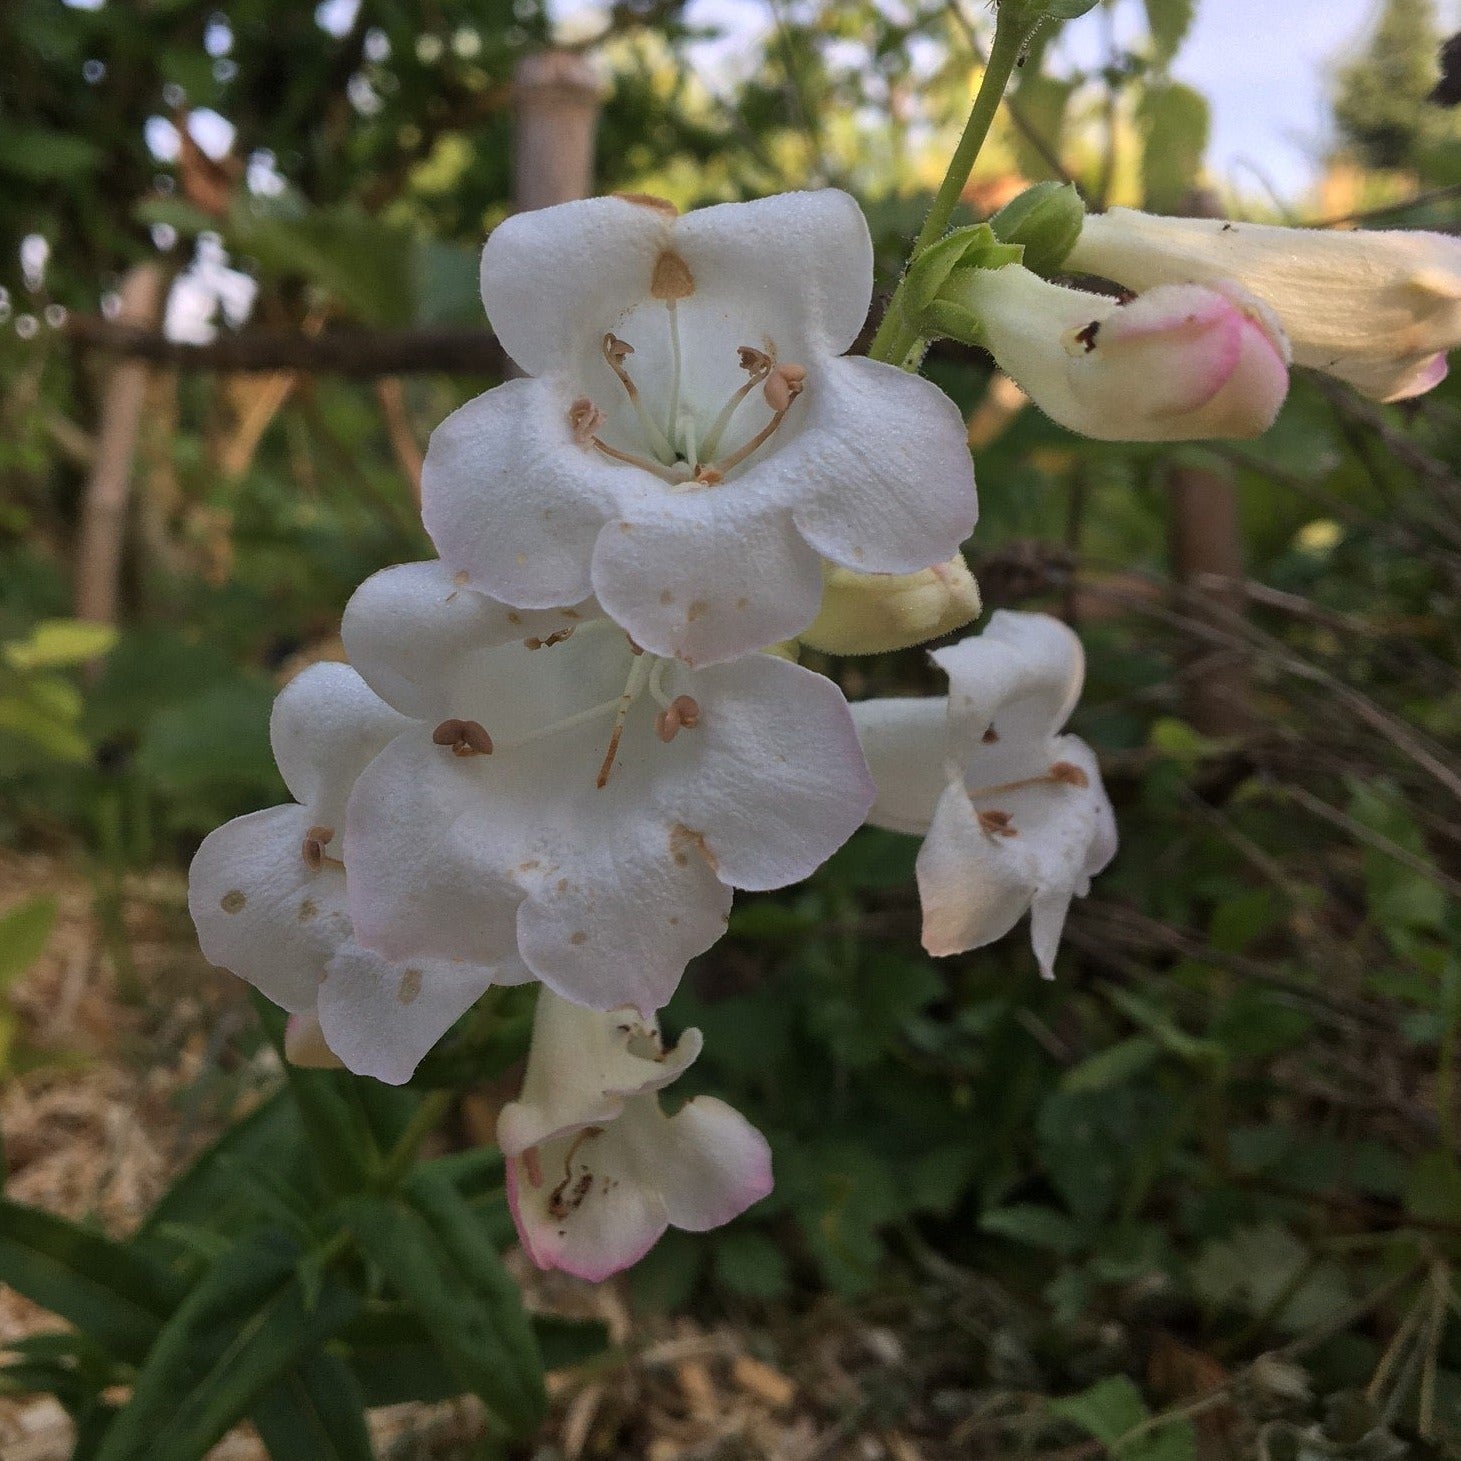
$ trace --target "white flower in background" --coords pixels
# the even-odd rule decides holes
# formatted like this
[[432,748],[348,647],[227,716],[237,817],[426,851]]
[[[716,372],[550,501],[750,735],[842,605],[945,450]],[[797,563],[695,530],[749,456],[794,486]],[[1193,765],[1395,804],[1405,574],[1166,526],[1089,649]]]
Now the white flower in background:
[[292,1015],[286,1045],[289,1057],[301,1064],[329,1064],[331,1055],[354,1071],[396,1084],[406,1081],[422,1057],[490,984],[522,982],[529,976],[509,955],[490,967],[408,957],[393,963],[356,945],[348,912],[344,857],[347,796],[364,766],[411,722],[380,701],[349,666],[322,662],[306,669],[279,694],[271,718],[271,738],[280,773],[297,801],[234,819],[205,838],[189,870],[189,905],[205,957],[248,981]]
[[523,1246],[539,1268],[556,1268],[596,1283],[640,1260],[670,1226],[702,1232],[728,1222],[772,1190],[771,1153],[763,1136],[735,1110],[712,1096],[696,1096],[671,1117],[661,1111],[657,1092],[677,1078],[701,1051],[699,1031],[687,1031],[673,1050],[664,1050],[656,1022],[628,1009],[597,1013],[559,999],[546,989],[540,992],[522,1094],[499,1117],[498,1140],[505,1156],[509,1205]]
[[712,207],[684,216],[653,199],[598,198],[517,215],[495,229],[482,254],[482,291],[487,313],[505,349],[532,378],[500,385],[458,410],[433,433],[423,473],[424,521],[444,563],[475,590],[532,609],[579,602],[590,596],[646,650],[700,665],[721,662],[794,635],[814,619],[822,593],[821,558],[866,572],[909,573],[950,559],[976,522],[973,474],[959,411],[933,384],[883,363],[842,356],[861,330],[872,293],[872,249],[865,221],[851,196],[830,189]]
[[1162,284],[1234,281],[1267,304],[1279,318],[1292,346],[1294,363],[1340,377],[1365,395],[1384,402],[1405,399],[1432,389],[1446,374],[1445,352],[1461,343],[1461,239],[1432,232],[1310,230],[1217,220],[1161,217],[1116,207],[1103,214],[1088,216],[1064,267],[1096,274],[1138,291]]
[[998,611],[981,634],[930,655],[951,679],[948,698],[869,700],[852,708],[879,791],[869,822],[926,837],[916,860],[926,949],[939,956],[981,947],[1005,935],[1029,910],[1033,947],[1042,972],[1049,978],[1069,905],[1117,851],[1115,822],[1094,755],[1085,742],[1060,732],[1081,692],[1084,670],[1081,645],[1069,628],[1049,615]]
[[978,587],[961,554],[948,562],[908,575],[872,575],[828,565],[825,571],[824,595],[818,616],[799,637],[806,646],[828,654],[853,656],[885,653],[915,645],[964,627],[977,617],[982,607]]
[[217,337],[216,319],[220,311],[229,325],[236,328],[246,322],[252,310],[258,286],[248,274],[228,267],[228,256],[218,235],[205,232],[199,236],[193,261],[175,280],[169,293],[164,316],[163,333],[169,340],[200,345],[209,343]]
[[701,670],[640,651],[593,604],[536,613],[514,610],[459,586],[438,562],[389,568],[364,584],[346,609],[342,633],[351,659],[374,690],[414,722],[361,775],[348,809],[351,911],[359,940],[390,959],[418,954],[490,965],[518,954],[536,977],[565,998],[602,1010],[630,1004],[646,1012],[663,1007],[690,959],[722,933],[734,887],[769,890],[806,878],[857,828],[874,794],[847,705],[830,680],[764,653]]
[[1266,306],[1229,283],[1159,286],[1128,303],[1050,283],[1018,264],[960,272],[957,303],[971,311],[995,360],[1044,411],[1067,428],[1102,440],[1184,440],[1255,436],[1272,425],[1288,389],[1288,348],[1281,329]]

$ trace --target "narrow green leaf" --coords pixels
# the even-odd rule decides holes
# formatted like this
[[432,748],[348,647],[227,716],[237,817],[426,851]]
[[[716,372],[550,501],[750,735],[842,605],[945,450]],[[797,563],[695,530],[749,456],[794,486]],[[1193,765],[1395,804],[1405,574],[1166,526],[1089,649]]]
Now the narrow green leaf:
[[262,1398],[249,1415],[273,1461],[374,1461],[375,1455],[366,1420],[364,1395],[349,1367],[334,1354],[319,1352],[307,1356],[295,1371]]
[[980,1226],[983,1231],[1034,1247],[1048,1249],[1060,1253],[1071,1253],[1082,1245],[1082,1228],[1070,1216],[1055,1209],[1034,1204],[1016,1204],[987,1211],[980,1217]]
[[26,639],[7,643],[4,647],[4,658],[13,668],[23,671],[70,666],[83,663],[109,651],[116,643],[117,631],[110,626],[78,620],[56,619],[38,623]]
[[0,915],[0,993],[4,990],[29,968],[42,953],[54,927],[57,909],[56,899],[45,896],[37,896],[26,900]]
[[159,1328],[180,1297],[180,1282],[158,1263],[98,1233],[43,1211],[0,1199],[0,1279],[40,1306],[61,1316],[119,1359],[136,1360],[146,1353]]
[[294,1241],[267,1229],[246,1239],[205,1274],[160,1334],[138,1376],[131,1399],[116,1418],[98,1455],[98,1461],[196,1461],[290,1371],[349,1322],[360,1307],[361,1297],[338,1280],[326,1275],[314,1306],[309,1306],[297,1271],[304,1254]]

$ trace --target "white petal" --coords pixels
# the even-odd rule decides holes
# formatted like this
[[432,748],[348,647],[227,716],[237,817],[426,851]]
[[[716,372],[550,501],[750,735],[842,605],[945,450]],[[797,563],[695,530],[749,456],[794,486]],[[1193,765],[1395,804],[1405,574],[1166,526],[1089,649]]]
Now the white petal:
[[698,727],[680,732],[665,750],[666,775],[659,801],[669,816],[700,833],[720,879],[736,887],[767,890],[802,880],[819,866],[860,826],[875,795],[848,707],[836,685],[822,676],[769,655],[755,655],[686,676],[670,685],[671,692],[684,685],[702,708]]
[[236,819],[208,834],[195,856],[189,871],[189,906],[205,958],[249,981],[273,1002],[294,1013],[314,1009],[320,976],[334,947],[349,934],[343,872],[330,865],[311,872],[300,851],[313,819],[308,809],[286,804]]
[[995,612],[981,633],[931,653],[931,659],[949,675],[950,752],[959,760],[968,759],[993,728],[999,743],[1045,742],[1060,730],[1079,698],[1084,678],[1084,653],[1078,637],[1063,622],[1047,614],[1002,610]]
[[624,309],[648,297],[655,261],[669,243],[675,220],[656,208],[613,197],[600,197],[520,214],[507,219],[489,235],[481,260],[481,293],[488,317],[507,353],[530,375],[545,375],[578,351],[583,338],[597,338],[611,329]]
[[319,993],[319,1021],[327,1045],[351,1071],[397,1086],[408,1080],[423,1057],[495,980],[494,967],[430,959],[408,960],[395,964],[350,942],[341,947],[327,965]]
[[825,361],[811,377],[794,410],[805,407],[806,418],[800,434],[766,458],[763,469],[798,485],[796,523],[817,552],[844,566],[870,572],[909,573],[950,560],[973,529],[978,515],[973,470],[963,419],[955,404],[930,382],[889,365],[860,358]]
[[542,608],[578,603],[589,595],[589,560],[601,526],[614,513],[619,480],[628,478],[633,491],[648,473],[613,465],[592,448],[575,443],[567,417],[572,397],[551,380],[516,380],[494,388],[458,409],[433,431],[422,470],[423,522],[449,574],[464,574],[467,586],[519,607]]
[[[275,760],[289,790],[309,812],[312,823],[342,830],[346,800],[358,773],[409,722],[380,700],[354,669],[344,663],[320,662],[307,667],[279,693],[272,709],[270,731]],[[339,856],[338,844],[329,850]]]
[[690,266],[700,290],[711,291],[744,330],[746,344],[758,344],[761,333],[808,344],[835,356],[851,347],[864,326],[872,292],[873,252],[867,224],[855,199],[838,189],[785,193],[744,203],[725,204],[694,211],[675,223],[672,244]]
[[664,1050],[655,1019],[644,1020],[634,1009],[598,1012],[564,1001],[545,988],[539,995],[527,1068],[520,1097],[501,1110],[496,1136],[505,1156],[514,1157],[528,1148],[591,1125],[601,1125],[619,1116],[627,1098],[660,1089],[674,1081],[698,1056],[702,1043],[699,1030],[687,1030],[674,1047]]
[[763,1135],[736,1110],[711,1095],[692,1099],[668,1123],[668,1129],[658,1137],[656,1158],[660,1166],[662,1193],[671,1225],[696,1233],[722,1226],[770,1193],[773,1185],[771,1151]]
[[601,605],[641,645],[655,654],[676,656],[692,664],[712,664],[737,657],[796,634],[815,618],[822,592],[821,560],[802,538],[785,508],[749,501],[744,478],[714,488],[667,497],[658,506],[625,514],[605,528],[593,557],[593,587]]
[[434,724],[450,715],[475,718],[488,712],[481,684],[492,677],[485,661],[490,650],[535,636],[540,639],[582,623],[584,613],[581,609],[517,610],[462,586],[440,562],[402,564],[372,575],[356,592],[345,609],[341,636],[352,663],[375,691],[404,714]]
[[948,779],[945,768],[948,752],[948,703],[946,698],[889,698],[855,702],[851,707],[859,738],[877,788],[876,799],[867,819],[876,826],[920,836],[927,831]]

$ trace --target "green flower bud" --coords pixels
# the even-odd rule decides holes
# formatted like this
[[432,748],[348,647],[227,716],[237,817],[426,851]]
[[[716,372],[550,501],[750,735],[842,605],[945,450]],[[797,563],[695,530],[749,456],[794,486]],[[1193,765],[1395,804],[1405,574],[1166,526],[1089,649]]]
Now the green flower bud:
[[1086,208],[1073,184],[1046,181],[1035,185],[1012,200],[989,221],[992,232],[1003,244],[1023,246],[1023,262],[1033,272],[1047,276],[1060,268],[1081,234]]

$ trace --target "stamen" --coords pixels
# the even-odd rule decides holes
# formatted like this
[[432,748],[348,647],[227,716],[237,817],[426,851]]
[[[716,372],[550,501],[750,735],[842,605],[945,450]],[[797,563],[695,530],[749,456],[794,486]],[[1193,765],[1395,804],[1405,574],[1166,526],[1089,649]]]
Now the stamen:
[[[671,439],[675,436],[679,422],[682,373],[682,353],[676,301],[677,296],[672,295],[665,297],[669,322],[672,356],[672,372],[666,430]],[[681,453],[688,462],[696,460],[692,450],[686,450]]]
[[678,713],[680,724],[686,729],[695,729],[701,721],[701,709],[697,701],[689,695],[683,694],[676,697],[669,709]]
[[597,433],[607,420],[606,414],[587,397],[581,397],[573,403],[568,412],[568,419],[575,443],[581,446],[591,445]]
[[1081,788],[1089,787],[1089,777],[1081,768],[1067,761],[1061,761],[1052,765],[1050,772],[1051,778],[1058,783]]
[[[677,454],[668,439],[648,411],[636,386],[623,363],[635,348],[609,331],[604,335],[601,347],[604,358],[619,379],[634,408],[654,452],[665,463],[674,462]],[[593,438],[595,444],[606,450],[597,438]]]
[[1087,787],[1090,779],[1082,769],[1070,762],[1062,761],[1053,764],[1048,772],[996,785],[968,790],[967,794],[971,800],[1020,790],[1042,785],[1067,785],[1075,787]]
[[577,629],[578,625],[571,625],[565,628],[552,632],[545,639],[534,636],[523,640],[524,647],[531,651],[554,646],[571,638]]
[[725,431],[740,404],[751,391],[769,376],[775,364],[774,356],[748,346],[741,346],[738,350],[740,367],[748,373],[750,379],[733,393],[713,423],[701,447],[704,456],[713,459]]
[[778,413],[784,413],[805,387],[806,369],[799,364],[789,363],[773,370],[767,379],[763,391],[764,398],[769,406]]
[[606,444],[601,438],[593,436],[590,443],[601,452],[613,459],[635,466],[656,476],[670,485],[679,485],[684,479],[662,464],[620,451]]
[[986,810],[977,813],[981,830],[990,837],[1000,836],[1010,838],[1018,836],[1018,830],[1012,826],[1012,813],[1000,810]]
[[608,746],[596,779],[597,789],[604,789],[608,782],[617,753],[628,713],[649,680],[655,658],[640,654],[633,663],[625,689],[618,699],[618,707]]
[[797,396],[802,391],[799,383],[793,387],[788,383],[787,404],[776,411],[772,418],[758,434],[729,456],[710,466],[697,469],[693,480],[709,485],[714,485],[723,480],[726,473],[756,452],[777,430]]
[[327,826],[315,825],[308,829],[301,845],[301,855],[310,872],[318,872],[328,862],[336,865],[343,866],[339,859],[328,856],[324,849],[334,836],[334,829]]
[[586,1169],[575,1184],[571,1193],[565,1196],[565,1191],[573,1180],[572,1163],[580,1147],[586,1141],[603,1133],[603,1127],[588,1127],[578,1135],[570,1146],[564,1160],[564,1177],[548,1197],[547,1205],[550,1215],[557,1220],[562,1220],[581,1205],[591,1189],[593,1181],[593,1174]]
[[701,716],[700,706],[691,696],[681,694],[656,716],[655,727],[659,739],[667,744],[674,740],[680,729],[693,729],[698,726]]
[[673,661],[667,658],[657,658],[651,671],[648,688],[652,697],[661,708],[667,710],[671,704],[671,698],[663,687],[664,674]]
[[449,748],[454,756],[463,757],[492,754],[494,748],[492,738],[481,724],[475,721],[452,718],[441,722],[432,733],[433,744]]

